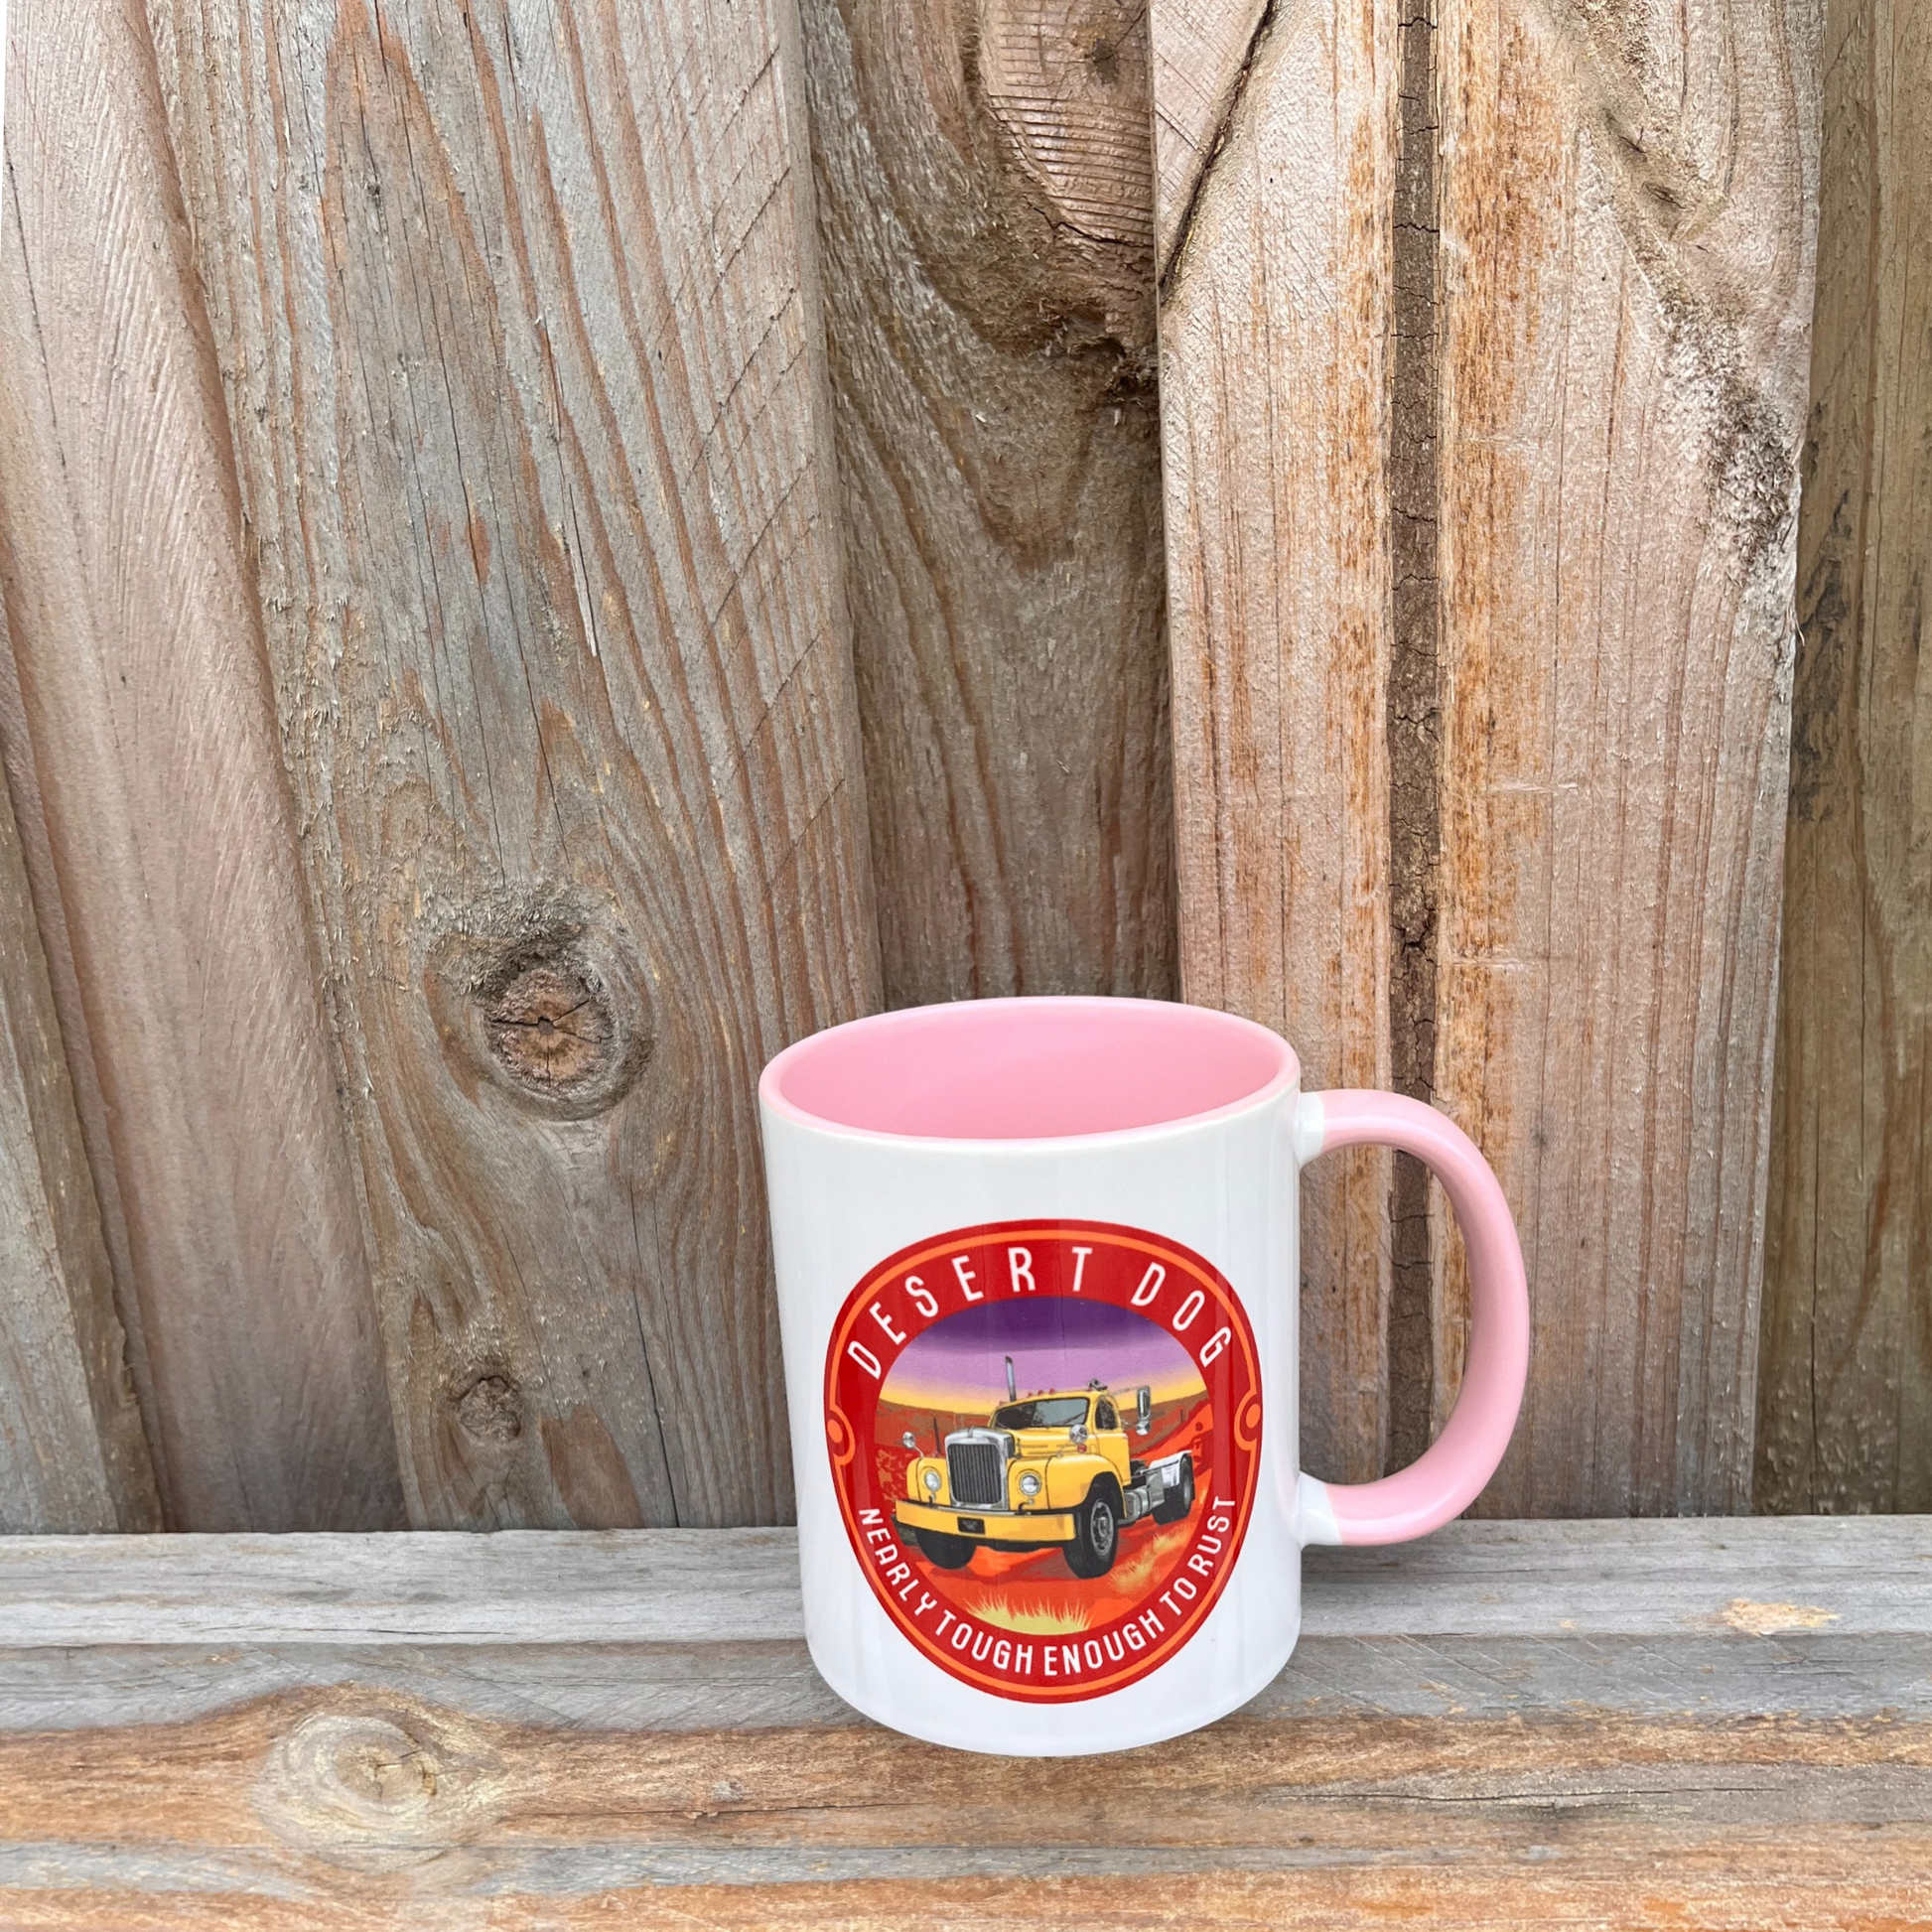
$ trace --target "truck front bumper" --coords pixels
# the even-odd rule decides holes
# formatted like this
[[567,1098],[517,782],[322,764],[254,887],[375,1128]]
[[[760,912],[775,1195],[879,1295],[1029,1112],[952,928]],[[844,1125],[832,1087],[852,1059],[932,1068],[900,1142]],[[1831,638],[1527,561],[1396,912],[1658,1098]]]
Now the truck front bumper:
[[1075,1533],[1072,1513],[1047,1511],[1028,1512],[965,1509],[900,1500],[896,1504],[896,1519],[902,1530],[923,1529],[994,1545],[1042,1546],[1072,1542]]

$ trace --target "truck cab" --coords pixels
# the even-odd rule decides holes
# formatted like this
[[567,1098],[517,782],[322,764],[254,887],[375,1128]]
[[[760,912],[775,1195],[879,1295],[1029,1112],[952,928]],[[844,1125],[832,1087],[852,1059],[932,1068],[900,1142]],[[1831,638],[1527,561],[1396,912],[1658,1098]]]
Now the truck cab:
[[1178,1522],[1191,1509],[1195,1493],[1191,1457],[1184,1452],[1150,1463],[1133,1456],[1130,1429],[1144,1437],[1151,1430],[1151,1390],[1137,1389],[1129,1408],[1103,1384],[1019,1396],[1008,1359],[1009,1400],[993,1409],[985,1425],[953,1432],[945,1438],[939,1454],[915,1455],[907,1470],[905,1496],[896,1510],[899,1528],[937,1569],[962,1569],[978,1546],[1009,1552],[1058,1548],[1076,1577],[1099,1577],[1113,1567],[1123,1527],[1144,1520]]

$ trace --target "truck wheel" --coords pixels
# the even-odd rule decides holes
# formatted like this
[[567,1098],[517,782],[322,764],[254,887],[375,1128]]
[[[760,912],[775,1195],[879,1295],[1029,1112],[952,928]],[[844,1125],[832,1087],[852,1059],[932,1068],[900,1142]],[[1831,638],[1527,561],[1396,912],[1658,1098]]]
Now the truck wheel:
[[1151,1512],[1156,1522],[1166,1524],[1181,1521],[1189,1514],[1195,1499],[1195,1486],[1190,1456],[1182,1465],[1182,1475],[1179,1487],[1169,1495]]
[[934,1567],[949,1571],[964,1569],[970,1562],[975,1545],[971,1539],[918,1526],[914,1532],[921,1553]]
[[1119,1509],[1117,1488],[1109,1479],[1096,1480],[1086,1498],[1074,1513],[1075,1536],[1063,1550],[1064,1560],[1075,1577],[1086,1579],[1102,1577],[1112,1568],[1118,1548]]

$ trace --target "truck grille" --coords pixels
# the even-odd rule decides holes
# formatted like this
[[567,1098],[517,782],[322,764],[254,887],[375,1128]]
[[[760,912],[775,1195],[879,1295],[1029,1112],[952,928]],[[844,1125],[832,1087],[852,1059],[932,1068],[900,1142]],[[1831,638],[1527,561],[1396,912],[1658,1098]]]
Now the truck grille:
[[947,1452],[951,1497],[954,1504],[988,1506],[1004,1502],[1002,1490],[1003,1460],[999,1447],[994,1443],[973,1441],[948,1445]]

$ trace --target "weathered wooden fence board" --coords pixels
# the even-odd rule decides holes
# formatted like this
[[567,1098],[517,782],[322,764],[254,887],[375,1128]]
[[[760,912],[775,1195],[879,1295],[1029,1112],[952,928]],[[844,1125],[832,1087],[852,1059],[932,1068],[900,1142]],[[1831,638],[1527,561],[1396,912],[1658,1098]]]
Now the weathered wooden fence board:
[[0,218],[0,576],[11,641],[0,730],[106,1241],[166,1518],[177,1527],[380,1527],[400,1518],[400,1495],[357,1211],[305,920],[298,858],[211,347],[174,176],[147,29],[137,10],[105,0],[38,0],[11,13],[5,193]]
[[[658,1650],[803,1642],[795,1530],[711,1531],[313,1534],[278,1537],[15,1537],[0,1541],[1,1651],[10,1661],[0,1723],[18,1729],[22,1661],[72,1647],[182,1649],[218,1665],[223,1644],[344,1650],[627,1646]],[[1337,1657],[1366,1643],[1529,1642],[1579,1650],[1622,1638],[1680,1644],[1788,1631],[1791,1642],[1829,1661],[1849,1642],[1932,1635],[1932,1518],[1767,1518],[1490,1522],[1466,1519],[1409,1545],[1303,1553],[1308,1586],[1296,1672],[1323,1644]],[[1450,1653],[1385,1660],[1383,1714],[1409,1711]],[[1904,1644],[1883,1696],[1932,1713],[1922,1652]],[[1784,1597],[1811,1606],[1801,1614],[1726,1617],[1733,1601]],[[1513,1674],[1501,1672],[1480,1696],[1507,1709]],[[1792,1707],[1816,1716],[1828,1709],[1814,1686]],[[1677,1707],[1643,1704],[1652,1716]]]
[[788,4],[401,5],[323,0],[223,14],[153,0],[164,84],[228,404],[372,1234],[374,1272],[411,1520],[435,1526],[769,1522],[791,1505],[754,1103],[757,1069],[783,1042],[877,1002],[877,954],[816,296],[795,24]]
[[[125,1370],[125,1337],[113,1305],[113,1281],[8,789],[0,774],[0,1531],[152,1531],[161,1527],[160,1507],[134,1390]],[[9,648],[4,602],[0,602],[0,655]]]
[[1782,982],[1757,1443],[1757,1506],[1777,1509],[1924,1509],[1932,1505],[1932,663],[1923,646],[1924,587],[1932,545],[1932,12],[1890,0],[1843,0],[1828,9],[1824,151],[1810,439],[1799,544],[1800,646],[1794,708]]
[[[1932,1501],[1932,840],[1917,590],[1927,543],[1923,22],[1897,0],[1834,0],[1789,857],[1781,859],[1794,463],[1810,305],[1821,0],[1703,0],[1684,13],[1382,0],[1361,11],[1226,0],[714,0],[580,10],[316,0],[213,18],[184,0],[38,0],[14,9],[0,265],[0,730],[14,803],[13,930],[0,936],[14,1073],[0,1078],[20,1293],[21,1522],[150,1520],[115,1356],[126,1350],[163,1519],[177,1526],[705,1522],[781,1519],[790,1498],[750,1087],[772,1046],[872,1004],[1011,991],[1182,992],[1280,1026],[1321,1082],[1392,1084],[1446,1106],[1495,1159],[1523,1225],[1539,1327],[1526,1422],[1486,1509],[1739,1509],[1750,1502],[1758,1260],[1767,1272],[1755,1485],[1770,1507],[1895,1507]],[[1408,1459],[1453,1398],[1465,1317],[1459,1242],[1412,1164],[1364,1152],[1310,1176],[1303,1434],[1313,1467],[1358,1478]],[[1159,284],[1176,770],[1171,782],[1149,305]],[[1766,1097],[1780,867],[1789,897],[1776,1107]],[[75,1431],[71,1519],[49,1455]]]
[[[1173,574],[1183,976],[1189,995],[1282,1024],[1321,1082],[1381,1077],[1438,1100],[1497,1164],[1525,1237],[1538,1336],[1524,1425],[1484,1507],[1508,1513],[1747,1507],[1791,632],[1790,594],[1816,182],[1816,19],[1757,0],[1670,17],[1457,6],[1354,16],[1156,0],[1153,23],[1159,131],[1205,172],[1161,164],[1174,231],[1163,272],[1162,336]],[[1396,1182],[1393,1282],[1386,1188],[1357,1174],[1345,1224],[1317,1191],[1305,1308],[1310,1462],[1337,1475],[1403,1459],[1412,1365],[1440,1418],[1454,1397],[1466,1314],[1459,1248],[1434,1203],[1429,1297],[1412,1288],[1413,1182]],[[1234,68],[1213,87],[1171,64],[1212,45]]]
[[[1537,1345],[1523,1424],[1484,1506],[1502,1514],[1748,1509],[1793,631],[1792,582],[1817,195],[1818,20],[1809,0],[1714,0],[1669,16],[1444,3],[1438,37],[1446,152],[1442,194],[1443,864],[1436,1096],[1490,1152],[1518,1216],[1537,1309]],[[1466,1286],[1439,1204],[1438,1401],[1453,1398],[1465,1325]]]
[[[1298,1046],[1310,1085],[1388,1085],[1389,1077],[1388,767],[1384,719],[1390,651],[1387,436],[1395,103],[1392,6],[1254,8],[1239,0],[1154,0],[1151,23],[1159,165],[1159,287],[1183,997],[1243,1012],[1279,1029]],[[1388,1436],[1383,1367],[1389,1285],[1387,1157],[1375,1152],[1322,1164],[1305,1187],[1302,1431],[1309,1465],[1333,1478],[1380,1474]]]
[[557,1924],[1131,1926],[1358,1924],[1367,1916],[1460,1924],[1898,1926],[1923,1922],[1932,1869],[1932,1689],[1925,1680],[1932,1523],[1860,1520],[1758,1523],[1463,1524],[1407,1550],[1311,1554],[1298,1653],[1271,1689],[1234,1718],[1173,1743],[1059,1770],[933,1749],[878,1729],[829,1695],[804,1659],[793,1542],[787,1533],[20,1540],[0,1547],[0,1908],[9,1924],[297,1926]]
[[826,301],[887,1004],[998,994],[1092,992],[1170,997],[1174,987],[1172,816],[1159,456],[1153,382],[1153,273],[1145,9],[1117,0],[804,0]]

